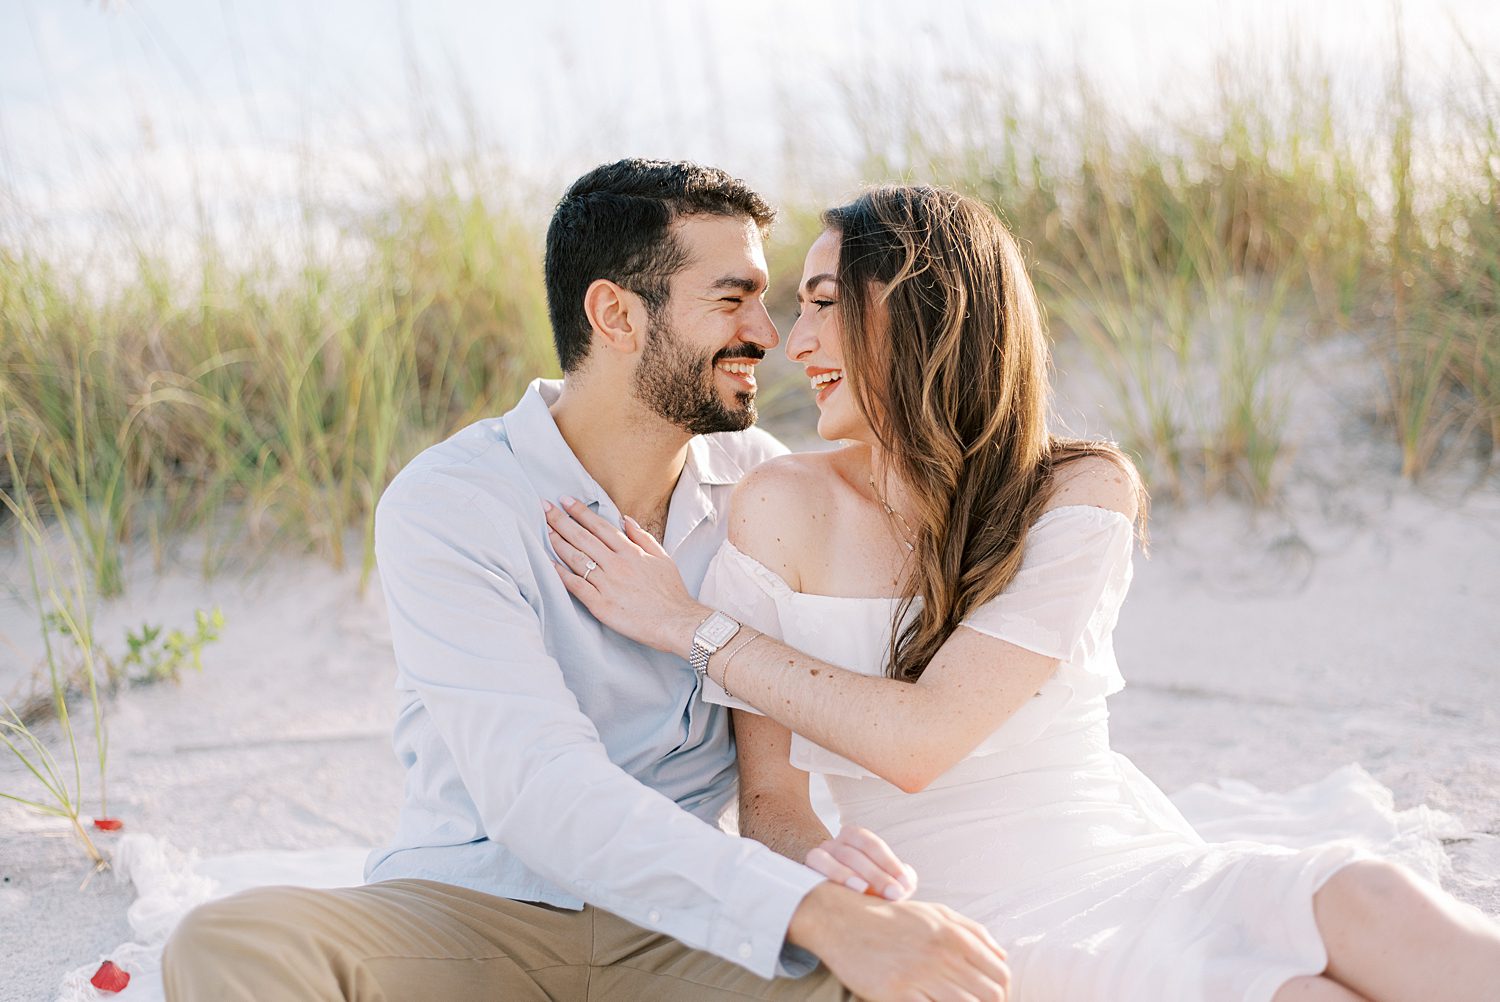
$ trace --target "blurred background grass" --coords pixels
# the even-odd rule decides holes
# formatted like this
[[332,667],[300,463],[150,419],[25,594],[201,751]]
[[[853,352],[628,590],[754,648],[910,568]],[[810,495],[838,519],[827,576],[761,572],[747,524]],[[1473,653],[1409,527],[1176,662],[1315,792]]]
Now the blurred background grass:
[[[1195,108],[1127,116],[1087,72],[1060,67],[1024,86],[999,63],[920,80],[886,66],[833,74],[825,113],[846,127],[839,177],[942,182],[994,205],[1026,245],[1055,339],[1080,348],[1104,387],[1109,430],[1139,459],[1156,493],[1185,501],[1227,492],[1263,505],[1277,499],[1295,441],[1287,397],[1305,345],[1333,337],[1356,340],[1372,376],[1371,433],[1389,439],[1401,476],[1416,479],[1445,462],[1492,468],[1500,429],[1500,110],[1493,62],[1454,29],[1462,51],[1418,108],[1397,28],[1375,92],[1351,106],[1311,47],[1223,52],[1203,80]],[[414,62],[406,67],[422,138],[419,155],[372,159],[356,199],[326,199],[310,165],[287,230],[222,218],[196,184],[185,219],[162,191],[140,193],[121,182],[119,212],[90,233],[91,253],[72,253],[24,222],[25,201],[12,193],[0,247],[0,491],[12,501],[0,519],[66,520],[99,596],[124,588],[123,553],[134,544],[202,531],[264,547],[310,548],[370,572],[372,507],[386,483],[417,451],[477,418],[506,410],[532,376],[555,373],[540,276],[541,234],[561,181],[528,182],[462,110],[470,99],[461,86],[442,98]],[[799,150],[797,98],[780,107],[786,177],[780,222],[771,247],[774,313],[785,331],[804,250],[818,231],[818,213],[856,188],[827,182]],[[803,384],[790,372],[763,392],[762,409],[773,432],[806,438]],[[622,139],[617,155],[643,153]]]

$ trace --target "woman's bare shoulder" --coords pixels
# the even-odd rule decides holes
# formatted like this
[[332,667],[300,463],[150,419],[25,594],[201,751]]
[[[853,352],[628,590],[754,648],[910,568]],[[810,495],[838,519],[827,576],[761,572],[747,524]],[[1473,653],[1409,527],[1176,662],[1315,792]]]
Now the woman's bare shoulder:
[[781,455],[762,463],[741,479],[734,492],[735,509],[768,507],[781,510],[790,505],[802,506],[829,498],[838,482],[835,463],[836,452],[807,452]]
[[1140,500],[1139,478],[1133,467],[1102,455],[1086,455],[1058,466],[1053,474],[1053,489],[1047,505],[1048,509],[1072,505],[1085,505],[1117,511],[1135,522],[1139,514]]
[[835,508],[840,482],[834,452],[790,453],[765,462],[746,475],[736,487],[732,498],[728,536],[737,548],[786,577],[795,587],[795,557],[817,543],[817,523]]

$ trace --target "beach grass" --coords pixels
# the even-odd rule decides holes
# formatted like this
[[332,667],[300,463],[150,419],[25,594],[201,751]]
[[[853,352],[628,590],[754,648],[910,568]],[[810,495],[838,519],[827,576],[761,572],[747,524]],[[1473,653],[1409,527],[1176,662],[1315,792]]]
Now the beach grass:
[[1500,117],[1494,80],[1480,55],[1450,69],[1434,107],[1415,110],[1399,44],[1388,68],[1386,92],[1355,105],[1340,95],[1332,72],[1295,47],[1270,66],[1251,54],[1221,59],[1197,104],[1166,109],[1143,124],[1121,114],[1086,75],[1059,75],[1029,98],[1007,79],[1004,68],[955,80],[941,95],[924,94],[900,79],[845,86],[849,115],[866,141],[861,169],[868,178],[940,182],[966,191],[994,205],[1025,244],[1055,339],[1080,343],[1108,388],[1110,426],[1142,465],[1156,490],[1182,500],[1226,491],[1260,504],[1277,498],[1296,442],[1286,423],[1299,352],[1311,340],[1336,335],[1359,339],[1385,393],[1364,408],[1376,419],[1371,431],[1400,447],[1400,473],[1415,481],[1438,465],[1471,456],[1490,469],[1496,453],[1495,356],[1500,337],[1496,238],[1500,231]]
[[[0,745],[31,776],[31,785],[0,790],[0,798],[67,822],[98,870],[109,865],[83,823],[84,803],[88,796],[83,759],[91,739],[97,767],[98,820],[108,818],[108,730],[100,683],[103,667],[93,636],[92,615],[96,583],[88,527],[76,519],[46,519],[33,496],[21,491],[0,492],[0,506],[13,521],[23,542],[27,580],[45,650],[46,702],[56,721],[55,735],[28,718],[7,700],[0,697]],[[32,482],[33,449],[18,450],[9,415],[0,410],[0,464],[11,484]],[[62,507],[62,497],[45,467],[38,475],[54,510]],[[76,720],[71,704],[79,694],[86,698],[86,731]],[[78,660],[73,665],[57,641],[66,636]]]
[[[863,143],[853,169],[862,180],[927,180],[953,185],[994,205],[1024,243],[1055,339],[1077,341],[1105,381],[1111,429],[1138,458],[1155,490],[1185,500],[1225,491],[1264,504],[1278,497],[1297,438],[1288,424],[1288,388],[1304,343],[1336,334],[1360,339],[1381,398],[1369,401],[1372,431],[1400,447],[1400,473],[1415,480],[1454,455],[1492,463],[1500,430],[1500,104],[1483,59],[1453,67],[1441,108],[1416,113],[1398,55],[1380,99],[1352,113],[1317,60],[1293,53],[1274,66],[1225,59],[1195,107],[1132,124],[1082,74],[1059,73],[1041,97],[1022,95],[999,75],[966,77],[928,94],[899,79],[842,82],[843,114]],[[0,475],[0,491],[76,528],[97,597],[119,593],[126,546],[190,529],[226,533],[228,543],[307,548],[371,571],[373,506],[390,477],[420,449],[473,420],[508,408],[531,376],[555,373],[539,267],[547,200],[524,195],[492,157],[459,148],[372,182],[359,211],[333,210],[309,193],[296,238],[205,225],[190,249],[170,251],[148,215],[123,216],[108,241],[131,250],[104,283],[89,261],[60,256],[16,226],[0,234],[0,446],[29,458],[25,468]],[[848,194],[848,187],[786,205],[771,248],[774,312],[785,328],[802,253],[818,229],[818,210]],[[786,386],[768,386],[761,408],[771,418],[797,410]]]
[[539,234],[471,188],[454,170],[440,170],[420,189],[349,223],[339,237],[357,249],[357,259],[338,260],[309,246],[291,267],[231,266],[229,253],[205,239],[188,275],[169,280],[167,262],[141,257],[124,281],[100,291],[21,248],[10,249],[0,275],[0,403],[7,415],[1,444],[32,457],[18,481],[0,483],[7,496],[31,499],[42,515],[71,519],[79,527],[99,597],[119,593],[122,548],[129,540],[221,525],[216,516],[233,510],[230,532],[243,539],[312,548],[342,566],[347,530],[362,529],[366,543],[358,559],[368,573],[374,503],[392,475],[421,447],[515,399],[529,377],[553,370],[541,283]]

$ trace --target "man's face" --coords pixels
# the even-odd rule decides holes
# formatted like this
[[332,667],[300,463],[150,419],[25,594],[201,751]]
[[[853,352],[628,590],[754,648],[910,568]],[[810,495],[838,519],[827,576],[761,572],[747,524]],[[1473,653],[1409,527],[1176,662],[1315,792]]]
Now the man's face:
[[754,367],[780,340],[763,302],[768,280],[760,232],[751,219],[716,216],[688,216],[674,223],[675,234],[688,256],[688,263],[669,280],[670,297],[664,308],[655,315],[634,374],[634,388],[639,399],[663,418],[694,434],[744,430],[756,421]]

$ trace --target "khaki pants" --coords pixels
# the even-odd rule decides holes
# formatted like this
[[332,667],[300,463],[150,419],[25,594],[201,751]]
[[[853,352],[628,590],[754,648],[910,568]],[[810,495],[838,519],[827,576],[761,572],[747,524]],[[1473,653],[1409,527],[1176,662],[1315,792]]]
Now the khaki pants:
[[187,916],[167,944],[163,958],[163,978],[168,1002],[270,1002],[347,999],[374,1002],[405,1000],[578,1000],[582,1002],[667,1002],[727,999],[846,1001],[853,997],[822,966],[803,979],[763,980],[736,965],[591,907],[578,912],[513,901],[433,881],[400,879],[358,887],[328,890],[282,887],[256,889],[199,907]]

